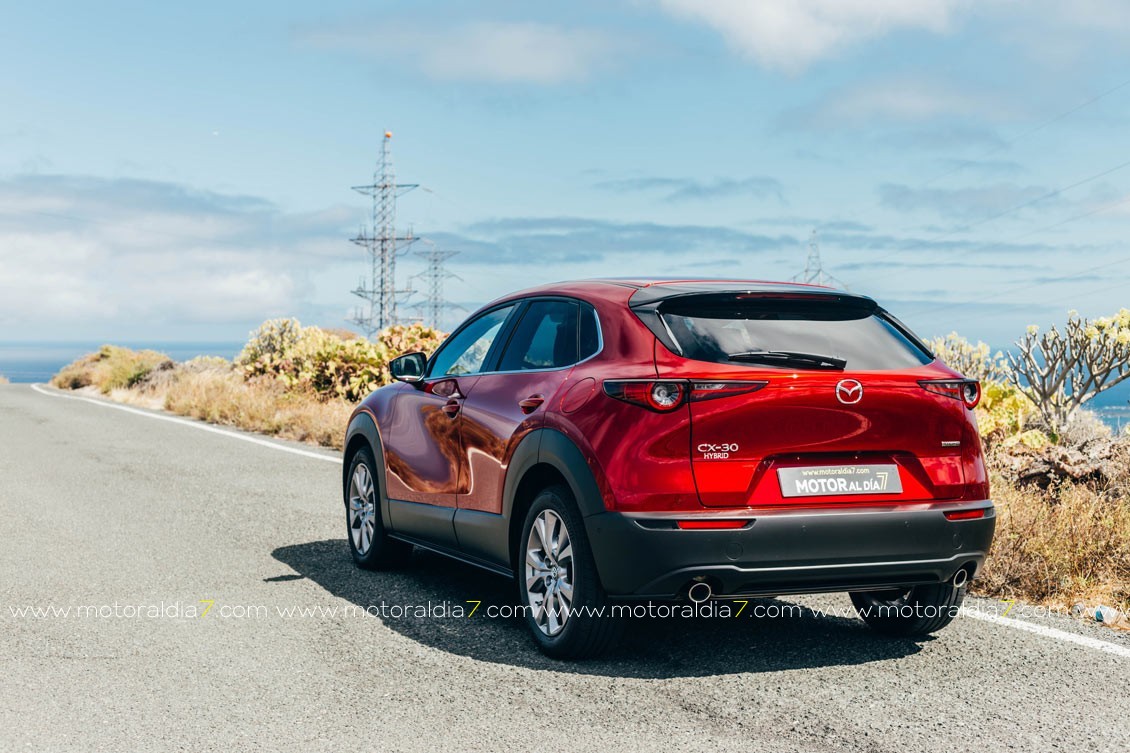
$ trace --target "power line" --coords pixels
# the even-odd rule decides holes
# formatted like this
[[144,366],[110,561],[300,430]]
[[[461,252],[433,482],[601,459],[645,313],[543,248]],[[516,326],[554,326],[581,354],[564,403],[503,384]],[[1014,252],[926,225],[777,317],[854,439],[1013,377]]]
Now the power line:
[[[1130,256],[1118,259],[1088,268],[1070,276],[1035,282],[994,291],[994,296],[998,298],[1001,294],[1025,291],[1051,284],[1067,282],[1084,277],[1094,272],[1130,262]],[[917,316],[932,313],[936,311],[948,309],[957,304],[956,301],[924,309],[908,312],[908,315]],[[1113,287],[1130,287],[1130,283],[1123,282]],[[1106,288],[1092,292],[1105,292]]]
[[[1028,137],[1125,88],[1130,86],[1129,78],[1077,105],[1048,118],[979,154],[972,160],[968,160],[928,180],[918,184],[916,188],[923,188],[967,168],[977,159],[983,159],[1003,150]],[[872,260],[872,262],[882,261],[902,253],[924,247],[928,244],[987,223],[1030,205],[1054,196],[1126,166],[1126,163],[1110,171],[1053,192],[1026,203],[1010,208],[999,214],[926,240],[909,247],[896,250]],[[892,274],[888,273],[872,277],[871,280],[881,279]],[[881,202],[874,205],[876,208],[882,206]]]
[[412,234],[397,235],[395,228],[396,199],[419,184],[399,184],[395,182],[391,150],[392,133],[386,130],[382,143],[381,157],[370,185],[354,186],[353,190],[372,198],[370,226],[362,229],[351,241],[367,250],[370,262],[370,276],[368,281],[362,280],[352,292],[364,302],[351,319],[369,338],[385,327],[398,323],[397,306],[398,300],[409,297],[413,291],[409,288],[397,289],[395,279],[396,257],[415,240]]
[[[1041,301],[1040,304],[1047,305],[1061,303],[1068,301],[1077,301],[1081,298],[1085,298],[1114,290],[1125,290],[1130,283],[1123,281],[1116,284],[1095,289],[1093,289],[1051,300]],[[947,319],[947,326],[970,321],[976,318],[983,318],[984,314],[969,314],[971,315],[961,316],[951,319]],[[1130,258],[1119,261],[1115,263],[1124,263],[1130,260]]]
[[[1029,283],[1002,289],[994,289],[993,294],[998,297],[1003,294],[1028,290],[1044,286],[1056,282],[1062,282],[1080,278],[1096,271],[1130,262],[1130,255],[1111,262],[1107,262],[1084,269],[1066,277]],[[1130,203],[1130,195],[1118,201],[1107,204],[1090,211],[1035,230],[1013,239],[1002,241],[1006,243],[1013,242],[1029,235],[1049,230],[1111,209],[1124,204]],[[953,303],[948,303],[914,311],[908,312],[908,315],[921,315],[949,308]],[[959,257],[980,249],[976,248],[954,255]]]
[[[1036,198],[1019,203],[993,215],[924,240],[908,247],[900,248],[869,261],[876,263],[913,250],[924,247],[929,244],[975,228],[1073,189],[1094,181],[1130,166],[1130,159],[1110,168],[1068,185],[1055,189]],[[870,281],[890,276],[892,272],[871,276]]]
[[[1116,92],[1130,85],[1130,78],[1115,86],[1063,112],[1049,118],[1007,140],[1000,143],[979,155],[976,159],[983,159],[1004,150],[1019,141],[1040,131],[1049,126],[1054,124]],[[966,168],[974,161],[968,160],[947,171],[919,185],[920,188],[930,185]]]

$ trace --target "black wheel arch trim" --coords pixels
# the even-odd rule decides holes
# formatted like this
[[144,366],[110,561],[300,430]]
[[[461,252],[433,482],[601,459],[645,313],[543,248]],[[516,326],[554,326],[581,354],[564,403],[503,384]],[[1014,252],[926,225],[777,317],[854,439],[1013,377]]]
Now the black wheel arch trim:
[[583,518],[608,511],[602,493],[591,468],[584,455],[574,442],[561,432],[551,428],[540,428],[529,433],[520,443],[510,458],[503,491],[503,517],[510,520],[516,498],[518,487],[530,469],[539,464],[549,465],[563,477],[573,492]]
[[[374,476],[378,482],[378,490],[381,506],[381,520],[390,521],[390,514],[386,480],[387,469],[384,458],[383,445],[378,428],[371,414],[365,410],[359,410],[352,416],[347,429],[344,444],[345,452],[347,452],[357,437],[363,437],[373,455],[377,467],[374,469]],[[348,505],[347,491],[351,461],[350,455],[344,455],[342,467],[342,491],[344,504]]]

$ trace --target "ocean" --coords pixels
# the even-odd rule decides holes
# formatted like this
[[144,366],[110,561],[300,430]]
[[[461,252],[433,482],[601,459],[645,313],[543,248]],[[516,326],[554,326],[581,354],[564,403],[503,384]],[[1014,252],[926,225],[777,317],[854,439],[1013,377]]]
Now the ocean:
[[[49,343],[0,341],[0,375],[6,376],[11,382],[26,383],[45,383],[65,365],[85,354],[97,350],[103,343],[89,342],[55,342]],[[210,355],[233,359],[243,347],[243,342],[176,342],[140,341],[114,343],[135,349],[150,349],[165,353],[178,362],[202,355]],[[1117,432],[1130,426],[1130,379],[1097,397],[1089,407]]]
[[[63,367],[81,356],[98,350],[105,343],[91,342],[53,342],[49,343],[0,341],[0,373],[14,383],[45,383]],[[199,355],[212,355],[232,359],[242,350],[243,343],[229,342],[179,342],[139,341],[113,343],[134,349],[152,349],[166,354],[175,361],[184,361]]]

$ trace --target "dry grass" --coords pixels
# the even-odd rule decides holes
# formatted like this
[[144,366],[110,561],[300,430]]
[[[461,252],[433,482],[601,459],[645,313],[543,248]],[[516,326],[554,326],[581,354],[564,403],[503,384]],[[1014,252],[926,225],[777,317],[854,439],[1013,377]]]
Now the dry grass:
[[247,380],[224,359],[207,356],[176,365],[162,354],[151,351],[135,351],[114,346],[103,346],[99,352],[86,355],[65,367],[52,380],[52,385],[65,389],[99,392],[116,401],[157,409],[165,409],[177,414],[210,422],[288,439],[341,449],[344,431],[354,406],[342,400],[286,389],[282,383],[270,377]]
[[320,400],[307,394],[286,392],[279,383],[268,381],[245,382],[238,373],[228,370],[203,370],[178,373],[174,383],[168,386],[164,396],[163,407],[174,413],[210,422],[288,439],[341,449],[345,430],[353,406],[341,400]]
[[1130,610],[1130,496],[1110,495],[1084,485],[1066,485],[1045,491],[1033,488],[1018,489],[1001,480],[995,480],[994,495],[998,516],[994,545],[985,570],[977,582],[977,592],[1001,598],[1014,598],[1060,608],[1070,608],[1075,602],[1100,603]]

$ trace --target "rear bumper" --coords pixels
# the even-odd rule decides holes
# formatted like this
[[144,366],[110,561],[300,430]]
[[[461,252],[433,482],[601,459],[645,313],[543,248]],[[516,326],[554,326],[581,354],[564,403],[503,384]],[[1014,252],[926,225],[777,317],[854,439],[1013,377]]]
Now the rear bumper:
[[[744,528],[735,530],[686,530],[675,528],[675,521],[699,516],[684,514],[629,514],[604,512],[586,518],[587,530],[602,584],[610,596],[666,599],[681,594],[694,579],[708,580],[717,596],[757,595],[860,590],[934,583],[950,579],[960,568],[971,568],[971,578],[980,571],[990,545],[995,525],[995,509],[990,501],[843,510],[774,511],[753,515],[728,515],[750,520]],[[952,521],[945,517],[945,511],[984,508],[984,518]],[[713,511],[708,517],[726,517]]]

